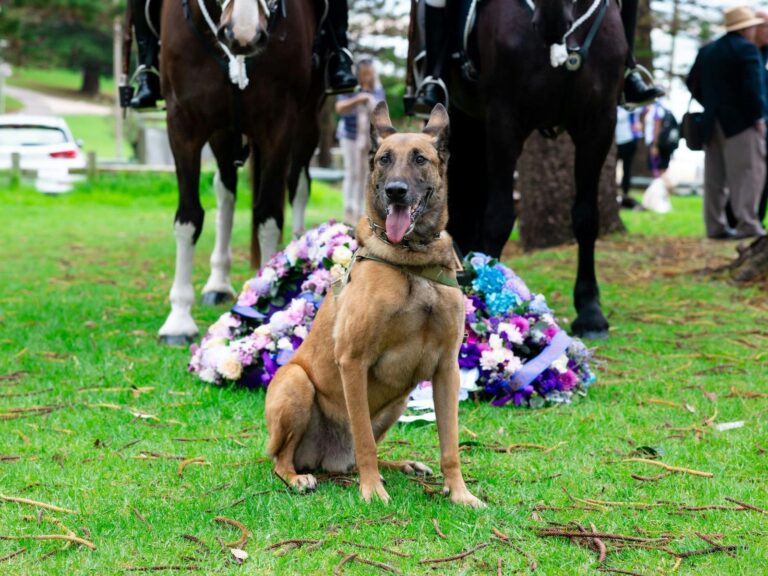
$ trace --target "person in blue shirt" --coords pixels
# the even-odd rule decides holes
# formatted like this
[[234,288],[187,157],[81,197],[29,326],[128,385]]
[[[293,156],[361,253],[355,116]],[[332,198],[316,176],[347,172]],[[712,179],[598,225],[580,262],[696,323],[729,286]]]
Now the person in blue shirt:
[[[686,82],[692,94],[704,107],[702,130],[705,146],[704,203],[704,218],[707,236],[714,239],[743,238],[765,235],[765,230],[758,218],[757,212],[766,176],[766,93],[764,65],[756,44],[757,27],[765,22],[748,7],[736,7],[725,11],[726,34],[701,49]],[[729,199],[736,222],[735,231],[728,227],[725,208]]]
[[344,178],[342,187],[344,212],[344,222],[354,226],[365,211],[365,191],[368,177],[370,140],[369,130],[370,122],[370,113],[377,103],[385,99],[385,93],[378,79],[373,59],[369,57],[361,57],[357,63],[357,80],[361,89],[353,94],[345,94],[337,96],[335,110],[339,116],[339,122],[336,134],[343,154],[344,162]]

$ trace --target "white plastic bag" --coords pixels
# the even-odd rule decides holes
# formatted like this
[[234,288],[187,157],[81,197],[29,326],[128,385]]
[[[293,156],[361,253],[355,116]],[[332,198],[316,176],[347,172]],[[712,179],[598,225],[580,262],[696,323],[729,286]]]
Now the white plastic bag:
[[669,192],[663,178],[659,177],[653,180],[644,193],[642,201],[642,206],[646,209],[658,213],[668,213],[672,209]]

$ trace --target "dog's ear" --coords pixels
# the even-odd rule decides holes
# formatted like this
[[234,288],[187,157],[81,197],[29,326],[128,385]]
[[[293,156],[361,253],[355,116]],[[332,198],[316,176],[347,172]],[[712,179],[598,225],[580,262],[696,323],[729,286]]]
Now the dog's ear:
[[370,128],[371,142],[371,151],[375,153],[375,151],[380,145],[382,140],[396,132],[391,122],[387,105],[385,101],[381,101],[375,107],[371,115],[371,124]]
[[448,153],[449,129],[449,119],[448,114],[444,106],[438,103],[433,109],[427,124],[422,132],[434,138],[433,143],[443,161],[447,161]]

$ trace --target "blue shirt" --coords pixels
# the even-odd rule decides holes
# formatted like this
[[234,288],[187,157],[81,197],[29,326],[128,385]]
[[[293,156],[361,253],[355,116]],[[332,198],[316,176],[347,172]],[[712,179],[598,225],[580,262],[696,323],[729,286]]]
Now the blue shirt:
[[[337,129],[336,135],[339,140],[346,139],[355,140],[357,137],[357,111],[354,109],[348,113],[340,115],[339,123]],[[377,103],[385,99],[385,94],[383,88],[379,86],[372,91],[366,90],[361,91],[371,93],[374,97]],[[337,95],[337,102],[347,100],[356,97],[358,93],[345,94]]]

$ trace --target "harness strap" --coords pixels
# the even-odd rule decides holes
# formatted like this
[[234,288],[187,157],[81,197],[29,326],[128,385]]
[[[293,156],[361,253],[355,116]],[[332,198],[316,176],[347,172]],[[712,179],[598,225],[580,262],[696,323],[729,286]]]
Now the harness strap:
[[423,278],[431,282],[454,288],[460,288],[455,270],[447,267],[438,265],[430,266],[418,266],[398,264],[374,255],[365,247],[361,247],[355,253],[345,275],[334,282],[332,287],[333,289],[334,297],[338,297],[343,289],[351,280],[351,273],[355,263],[362,260],[368,260],[387,265],[397,270],[406,275],[410,274],[416,276]]

